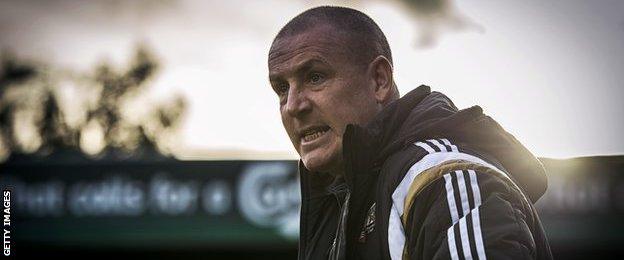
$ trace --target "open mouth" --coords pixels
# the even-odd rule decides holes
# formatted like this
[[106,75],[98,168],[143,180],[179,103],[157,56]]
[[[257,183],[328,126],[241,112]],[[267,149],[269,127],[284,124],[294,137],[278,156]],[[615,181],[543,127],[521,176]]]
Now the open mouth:
[[314,127],[304,130],[301,135],[301,139],[305,142],[310,142],[315,140],[319,138],[328,132],[330,128],[329,126],[317,126],[319,127]]

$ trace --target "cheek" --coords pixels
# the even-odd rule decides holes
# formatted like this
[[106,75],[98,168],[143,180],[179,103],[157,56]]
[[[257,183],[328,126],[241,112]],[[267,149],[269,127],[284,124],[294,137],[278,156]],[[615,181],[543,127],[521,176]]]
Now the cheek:
[[292,119],[283,113],[281,115],[282,124],[288,135],[294,143],[294,139],[292,139],[294,131],[294,129]]
[[374,96],[374,92],[370,91],[369,86],[358,86],[359,90],[345,97],[344,106],[345,111],[344,112],[351,122],[364,126],[376,115],[378,105],[376,100]]
[[328,104],[326,112],[327,117],[329,118],[333,128],[339,131],[338,135],[344,133],[347,124],[351,123],[361,125],[365,125],[371,116],[371,109],[375,107],[375,102],[370,102],[371,98],[367,95],[360,93],[348,93],[345,95],[336,95],[336,98],[331,99],[331,104]]

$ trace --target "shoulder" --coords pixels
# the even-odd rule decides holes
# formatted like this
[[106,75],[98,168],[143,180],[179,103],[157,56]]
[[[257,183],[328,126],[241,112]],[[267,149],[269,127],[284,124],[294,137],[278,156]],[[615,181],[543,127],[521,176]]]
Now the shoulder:
[[505,186],[509,185],[514,186],[516,185],[499,163],[462,144],[446,138],[436,138],[413,143],[388,158],[381,170],[387,191],[391,194],[394,207],[403,206],[406,200],[417,195],[425,188],[437,181],[439,182],[448,181],[463,177],[462,172],[467,177],[485,174],[487,179],[499,180]]
[[[488,243],[500,237],[491,234],[510,234],[522,230],[518,224],[526,221],[518,219],[523,216],[531,217],[529,202],[520,189],[498,163],[460,144],[455,144],[449,139],[442,138],[415,142],[410,152],[418,157],[413,161],[404,165],[402,172],[393,174],[401,177],[391,191],[391,203],[389,219],[389,242],[391,255],[401,257],[405,245],[420,248],[414,251],[430,257],[438,251],[429,249],[455,245],[455,237],[460,250],[464,246],[465,253],[476,244],[475,252],[484,253],[482,243]],[[493,231],[483,235],[486,241],[481,241],[481,226]],[[488,216],[488,221],[481,224],[479,215]],[[513,232],[499,228],[507,226],[516,227]],[[480,234],[475,238],[468,234]],[[450,250],[442,250],[447,253],[456,251]]]

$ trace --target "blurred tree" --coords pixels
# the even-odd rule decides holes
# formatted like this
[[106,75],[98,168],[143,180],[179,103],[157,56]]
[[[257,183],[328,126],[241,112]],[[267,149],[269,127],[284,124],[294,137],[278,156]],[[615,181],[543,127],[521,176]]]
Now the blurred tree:
[[[116,69],[106,62],[96,67],[93,72],[83,75],[68,71],[54,70],[38,63],[21,61],[6,52],[2,55],[0,71],[0,160],[28,157],[53,158],[92,158],[117,160],[122,159],[158,159],[169,158],[170,148],[168,143],[186,109],[185,98],[178,96],[166,104],[149,104],[152,108],[138,121],[129,119],[125,113],[129,101],[139,99],[145,94],[150,81],[157,73],[159,66],[157,59],[144,45],[137,49],[128,69]],[[60,83],[68,81],[83,91],[69,99],[73,106],[64,106],[58,94],[62,91]],[[66,119],[71,109],[83,111],[84,116],[72,124]],[[99,148],[96,141],[101,138]],[[96,93],[95,98],[88,93]]]

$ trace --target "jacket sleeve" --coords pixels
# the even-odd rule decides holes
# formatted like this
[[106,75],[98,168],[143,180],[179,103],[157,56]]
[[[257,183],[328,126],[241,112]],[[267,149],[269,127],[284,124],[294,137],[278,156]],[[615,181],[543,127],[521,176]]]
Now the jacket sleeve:
[[532,211],[523,194],[504,180],[497,176],[473,170],[459,170],[444,174],[430,183],[414,198],[409,208],[405,208],[406,215],[404,219],[405,241],[404,258],[418,259],[536,259],[536,248],[531,229],[533,218]]

